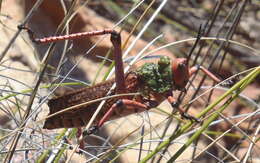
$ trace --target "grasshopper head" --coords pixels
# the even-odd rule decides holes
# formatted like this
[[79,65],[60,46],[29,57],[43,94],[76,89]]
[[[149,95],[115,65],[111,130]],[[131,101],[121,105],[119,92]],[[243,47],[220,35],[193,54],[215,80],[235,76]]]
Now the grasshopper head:
[[188,63],[186,58],[178,58],[172,61],[172,72],[174,87],[179,90],[185,90],[185,87],[189,80],[189,68]]
[[147,63],[142,66],[136,72],[140,81],[144,84],[143,90],[148,92],[151,91],[159,93],[163,93],[168,91],[171,90],[185,90],[185,87],[189,79],[189,69],[188,65],[187,60],[186,58],[179,58],[172,61],[171,61],[169,57],[163,56],[162,56],[158,62],[158,64],[152,63]]

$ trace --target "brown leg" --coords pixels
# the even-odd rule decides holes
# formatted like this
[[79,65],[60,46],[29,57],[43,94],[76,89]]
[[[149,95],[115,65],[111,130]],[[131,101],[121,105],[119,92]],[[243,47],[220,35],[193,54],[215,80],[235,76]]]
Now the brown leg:
[[145,110],[148,109],[148,105],[147,107],[146,105],[139,102],[138,102],[131,100],[125,99],[121,99],[119,100],[114,104],[112,106],[99,122],[97,126],[98,126],[99,129],[108,119],[109,121],[109,119],[114,111],[119,108],[124,107],[124,109],[130,109],[132,110],[136,109],[136,108]]
[[95,36],[100,35],[110,34],[117,33],[113,30],[109,29],[99,30],[100,31],[84,32],[76,33],[67,35],[55,36],[46,37],[42,38],[36,38],[34,32],[29,28],[25,26],[18,26],[19,29],[22,29],[27,31],[31,40],[36,43],[42,44],[47,43],[55,42],[65,40],[81,39],[80,38]]
[[114,31],[114,32],[111,33],[111,41],[114,47],[114,52],[115,70],[115,75],[116,89],[116,94],[125,93],[125,81],[124,72],[122,56],[121,43],[121,38],[120,34]]
[[88,131],[84,131],[83,135],[90,135],[97,131],[106,121],[108,121],[115,110],[123,107],[123,109],[128,109],[133,110],[133,111],[137,109],[141,109],[146,110],[150,108],[150,107],[146,105],[136,101],[125,99],[121,99],[119,100],[111,106],[111,107],[107,112],[101,119],[96,126],[91,127]]
[[175,98],[174,99],[172,95],[171,95],[167,97],[168,102],[170,103],[173,108],[177,108],[181,115],[183,117],[187,119],[193,120],[199,123],[200,121],[199,119],[195,117],[190,115],[183,110],[183,108],[180,108],[178,103]]
[[221,80],[215,76],[215,75],[205,68],[203,66],[197,65],[198,66],[191,67],[189,70],[189,75],[191,76],[199,70],[201,70],[208,76],[213,80],[218,83],[222,81]]
[[115,71],[116,91],[116,93],[125,93],[125,82],[123,64],[122,57],[121,42],[121,38],[120,34],[113,30],[109,29],[102,30],[98,31],[86,32],[76,33],[67,35],[59,36],[55,36],[43,38],[35,38],[34,32],[32,30],[25,26],[18,26],[19,29],[22,29],[27,30],[31,40],[36,43],[48,43],[55,42],[59,41],[64,40],[81,39],[80,38],[95,36],[98,35],[111,34],[111,41],[114,47],[114,51]]

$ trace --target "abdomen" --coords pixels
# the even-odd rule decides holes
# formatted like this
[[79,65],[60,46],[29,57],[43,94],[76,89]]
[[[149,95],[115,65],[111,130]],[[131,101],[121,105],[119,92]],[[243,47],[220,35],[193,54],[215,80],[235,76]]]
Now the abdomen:
[[[114,83],[114,80],[109,80],[98,84],[92,87],[89,87],[73,91],[69,93],[59,97],[49,100],[48,105],[50,110],[49,115],[56,113],[70,107],[107,96],[108,92]],[[76,107],[71,110],[63,112],[47,119],[44,124],[43,128],[47,129],[64,128],[73,128],[85,126],[89,121],[95,112],[100,103],[100,101],[97,102]],[[137,76],[134,74],[127,74],[126,77],[126,93],[132,93],[137,91],[138,87]],[[115,102],[122,97],[115,98],[111,98],[107,99],[104,105],[96,118],[94,123],[97,123],[106,113]],[[127,115],[136,112],[128,112],[127,110],[119,109],[111,116],[111,120],[119,117],[122,115]],[[132,99],[135,97],[127,96],[127,98]],[[111,95],[115,94],[113,90]]]
[[[51,99],[48,103],[49,109],[49,115],[51,115],[58,112],[70,107],[103,97],[106,96],[106,95],[112,86],[114,82],[114,80],[110,80],[103,83],[98,84],[92,87],[89,87],[73,91],[69,93],[59,97]],[[44,124],[43,128],[49,129],[62,128],[71,128],[85,126],[88,122],[94,113],[96,109],[100,103],[100,101],[98,102],[92,103],[88,105],[87,104],[82,106],[77,107],[71,110],[63,112],[47,119]],[[116,102],[116,99],[110,99],[109,101],[113,102],[115,100]],[[108,107],[110,106],[105,106]]]

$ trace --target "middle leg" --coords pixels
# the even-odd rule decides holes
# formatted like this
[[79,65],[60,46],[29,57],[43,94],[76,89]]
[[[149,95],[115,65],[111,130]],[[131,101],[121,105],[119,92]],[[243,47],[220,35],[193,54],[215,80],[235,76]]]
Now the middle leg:
[[178,101],[176,101],[176,100],[172,95],[172,93],[170,93],[167,98],[168,102],[170,103],[173,108],[177,108],[181,115],[183,117],[187,119],[193,120],[199,123],[200,121],[199,119],[193,116],[188,114],[185,110],[182,110],[184,109],[180,107]]
[[99,121],[97,124],[97,125],[92,126],[89,130],[85,131],[84,131],[83,135],[90,135],[94,133],[101,127],[102,127],[105,122],[108,121],[113,114],[116,110],[117,109],[127,109],[133,112],[134,114],[136,111],[137,110],[147,110],[151,107],[149,106],[133,100],[125,99],[121,99],[119,100],[111,106],[111,107],[106,113]]

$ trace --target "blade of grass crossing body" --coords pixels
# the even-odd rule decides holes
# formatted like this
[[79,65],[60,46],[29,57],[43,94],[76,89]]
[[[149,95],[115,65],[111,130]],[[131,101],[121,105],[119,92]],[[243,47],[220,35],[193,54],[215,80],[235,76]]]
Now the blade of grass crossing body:
[[[203,131],[207,128],[210,123],[218,117],[218,113],[222,112],[232,100],[234,100],[239,93],[244,90],[246,86],[254,80],[260,73],[260,67],[258,66],[239,82],[236,84],[214,102],[201,112],[198,116],[199,119],[201,117],[211,110],[228,96],[231,95],[230,99],[221,107],[207,120],[205,122],[201,128],[200,130],[199,130],[183,145],[169,161],[170,162],[174,161],[201,133]],[[192,126],[193,122],[188,122],[169,138],[162,143],[153,151],[140,161],[141,163],[145,163],[146,162],[153,157],[161,150],[169,144],[175,139],[179,136],[185,132]]]

